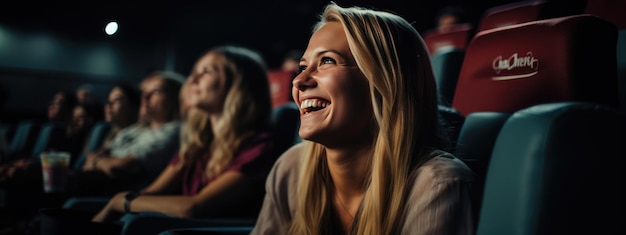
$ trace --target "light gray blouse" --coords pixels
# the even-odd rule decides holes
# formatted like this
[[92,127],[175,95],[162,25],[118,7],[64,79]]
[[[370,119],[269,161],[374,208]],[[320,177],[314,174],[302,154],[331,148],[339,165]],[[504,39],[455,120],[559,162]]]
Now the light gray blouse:
[[[471,195],[470,190],[475,179],[475,175],[461,160],[446,152],[438,150],[431,153],[436,156],[420,167],[412,171],[408,183],[413,186],[407,193],[407,202],[404,213],[401,219],[399,232],[409,235],[433,234],[474,234],[474,221]],[[266,182],[266,193],[263,206],[251,235],[274,235],[279,234],[281,228],[291,220],[296,208],[296,188],[301,156],[300,152],[301,143],[291,148],[277,160]]]

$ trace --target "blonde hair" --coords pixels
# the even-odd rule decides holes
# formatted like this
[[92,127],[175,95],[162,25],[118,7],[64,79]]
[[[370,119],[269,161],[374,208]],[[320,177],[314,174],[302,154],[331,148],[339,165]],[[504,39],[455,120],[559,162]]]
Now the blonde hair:
[[224,171],[236,154],[242,144],[251,137],[265,130],[270,127],[271,109],[271,102],[267,74],[267,69],[263,59],[259,54],[247,48],[232,46],[221,46],[213,49],[204,54],[214,54],[218,65],[218,72],[225,82],[226,97],[224,102],[222,116],[214,127],[210,124],[208,112],[195,108],[189,108],[187,115],[187,120],[183,130],[185,137],[181,147],[180,154],[185,162],[192,163],[191,158],[198,157],[209,149],[212,154],[206,168],[206,173],[209,178],[215,177]]
[[[397,232],[398,220],[402,217],[405,200],[404,196],[410,171],[429,159],[428,149],[439,146],[437,102],[435,83],[426,47],[419,33],[406,20],[392,13],[356,7],[343,8],[332,2],[325,7],[318,24],[313,29],[314,33],[328,22],[336,22],[342,25],[347,37],[348,43],[358,66],[369,82],[371,103],[375,125],[372,156],[369,163],[370,169],[369,178],[365,180],[365,195],[351,232],[353,234],[392,234]],[[332,212],[330,210],[332,201],[329,197],[333,187],[326,163],[324,146],[304,140],[305,146],[298,187],[297,207],[293,220],[282,230],[288,234],[324,234]]]
[[181,146],[179,150],[180,160],[178,166],[181,167],[187,164],[192,164],[199,157],[208,150],[209,143],[213,140],[213,132],[212,134],[209,118],[209,114],[205,111],[195,108],[190,108],[185,111],[185,119],[182,124],[180,131],[180,136]]

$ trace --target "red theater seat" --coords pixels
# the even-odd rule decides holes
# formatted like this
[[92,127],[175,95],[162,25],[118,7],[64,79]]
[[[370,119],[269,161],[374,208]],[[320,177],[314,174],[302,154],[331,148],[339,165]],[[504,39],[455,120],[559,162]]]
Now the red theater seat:
[[271,70],[268,75],[273,108],[275,108],[289,102],[292,102],[292,97],[291,93],[292,81],[295,76],[293,72],[289,71],[281,70]]
[[603,18],[609,21],[614,23],[619,29],[626,29],[626,1],[622,0],[587,0],[587,3],[585,7],[585,13],[595,15]]
[[622,0],[588,0],[585,10],[585,13],[597,16],[605,19],[615,24],[618,29],[617,56],[618,76],[621,108],[624,113],[626,113],[626,1]]
[[601,18],[589,15],[570,16],[530,22],[478,32],[468,45],[454,95],[452,106],[465,118],[457,139],[455,154],[469,165],[478,174],[477,191],[477,206],[481,204],[483,182],[493,166],[490,162],[494,145],[502,127],[511,114],[523,109],[541,104],[572,101],[585,101],[617,108],[618,102],[615,47],[616,48],[617,29],[612,24]]
[[445,30],[440,30],[434,29],[426,32],[423,36],[424,41],[429,50],[430,55],[435,55],[439,51],[450,49],[465,49],[472,35],[474,29],[473,25],[469,23],[461,24],[454,25],[449,28]]
[[616,66],[616,52],[617,29],[613,24],[601,18],[586,14],[582,14],[531,22],[479,32],[468,46],[457,85],[452,106],[465,116],[470,113],[479,111],[512,112],[537,104],[564,101],[589,101],[618,107],[618,96]]
[[540,0],[533,0],[529,1],[521,1],[493,7],[486,10],[481,19],[478,27],[478,31],[486,30],[526,22],[543,19],[545,18],[545,11],[546,1]]

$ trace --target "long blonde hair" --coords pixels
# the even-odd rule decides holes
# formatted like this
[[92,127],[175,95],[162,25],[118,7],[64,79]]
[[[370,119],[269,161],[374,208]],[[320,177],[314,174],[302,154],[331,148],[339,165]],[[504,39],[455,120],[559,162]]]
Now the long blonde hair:
[[209,115],[206,111],[196,108],[190,108],[187,112],[187,118],[182,130],[183,136],[180,153],[181,159],[189,164],[194,163],[193,159],[199,157],[207,151],[211,151],[211,156],[206,168],[206,173],[209,178],[215,177],[224,171],[236,154],[242,144],[251,137],[265,130],[270,127],[271,109],[271,102],[267,75],[267,68],[261,56],[256,52],[247,48],[232,46],[221,46],[213,49],[204,54],[212,53],[216,56],[216,60],[219,66],[218,72],[225,82],[226,97],[224,102],[222,116],[216,125],[212,126],[209,119]]
[[[325,7],[318,24],[313,29],[314,33],[327,22],[339,22],[343,27],[351,50],[359,68],[368,80],[376,134],[372,142],[373,148],[369,176],[365,183],[366,192],[359,213],[355,218],[356,223],[352,229],[351,234],[373,234],[377,235],[397,233],[398,222],[402,216],[405,202],[404,196],[410,171],[430,158],[427,153],[430,148],[439,146],[439,127],[435,83],[426,47],[419,33],[406,20],[392,13],[357,7],[343,8],[332,2]],[[297,208],[293,219],[283,231],[289,234],[323,234],[330,219],[332,185],[326,164],[324,147],[319,144],[304,140],[305,146],[298,187]]]

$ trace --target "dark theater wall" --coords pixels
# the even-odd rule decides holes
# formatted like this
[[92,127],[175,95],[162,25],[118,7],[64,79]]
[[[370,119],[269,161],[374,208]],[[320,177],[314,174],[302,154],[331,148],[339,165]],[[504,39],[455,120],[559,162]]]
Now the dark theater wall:
[[[35,0],[15,2],[14,6],[0,8],[0,89],[5,91],[6,100],[1,106],[0,121],[12,121],[44,114],[47,100],[58,90],[74,91],[80,85],[88,83],[95,87],[98,99],[104,101],[111,86],[118,81],[138,82],[149,70],[158,69],[174,71],[186,75],[197,57],[208,48],[220,44],[230,43],[243,45],[258,50],[265,58],[271,68],[279,67],[283,54],[292,49],[305,49],[312,25],[317,19],[317,15],[328,1],[307,0],[303,1],[277,0],[259,1],[247,0],[209,1],[174,0],[168,1],[109,1],[59,2]],[[337,0],[338,4],[347,6],[356,4],[396,12],[412,22],[418,31],[423,32],[433,27],[435,11],[448,4],[459,3],[467,5],[478,16],[485,8],[513,1],[443,1],[357,0]],[[105,22],[115,19],[121,25],[118,34],[110,36],[104,34]]]

